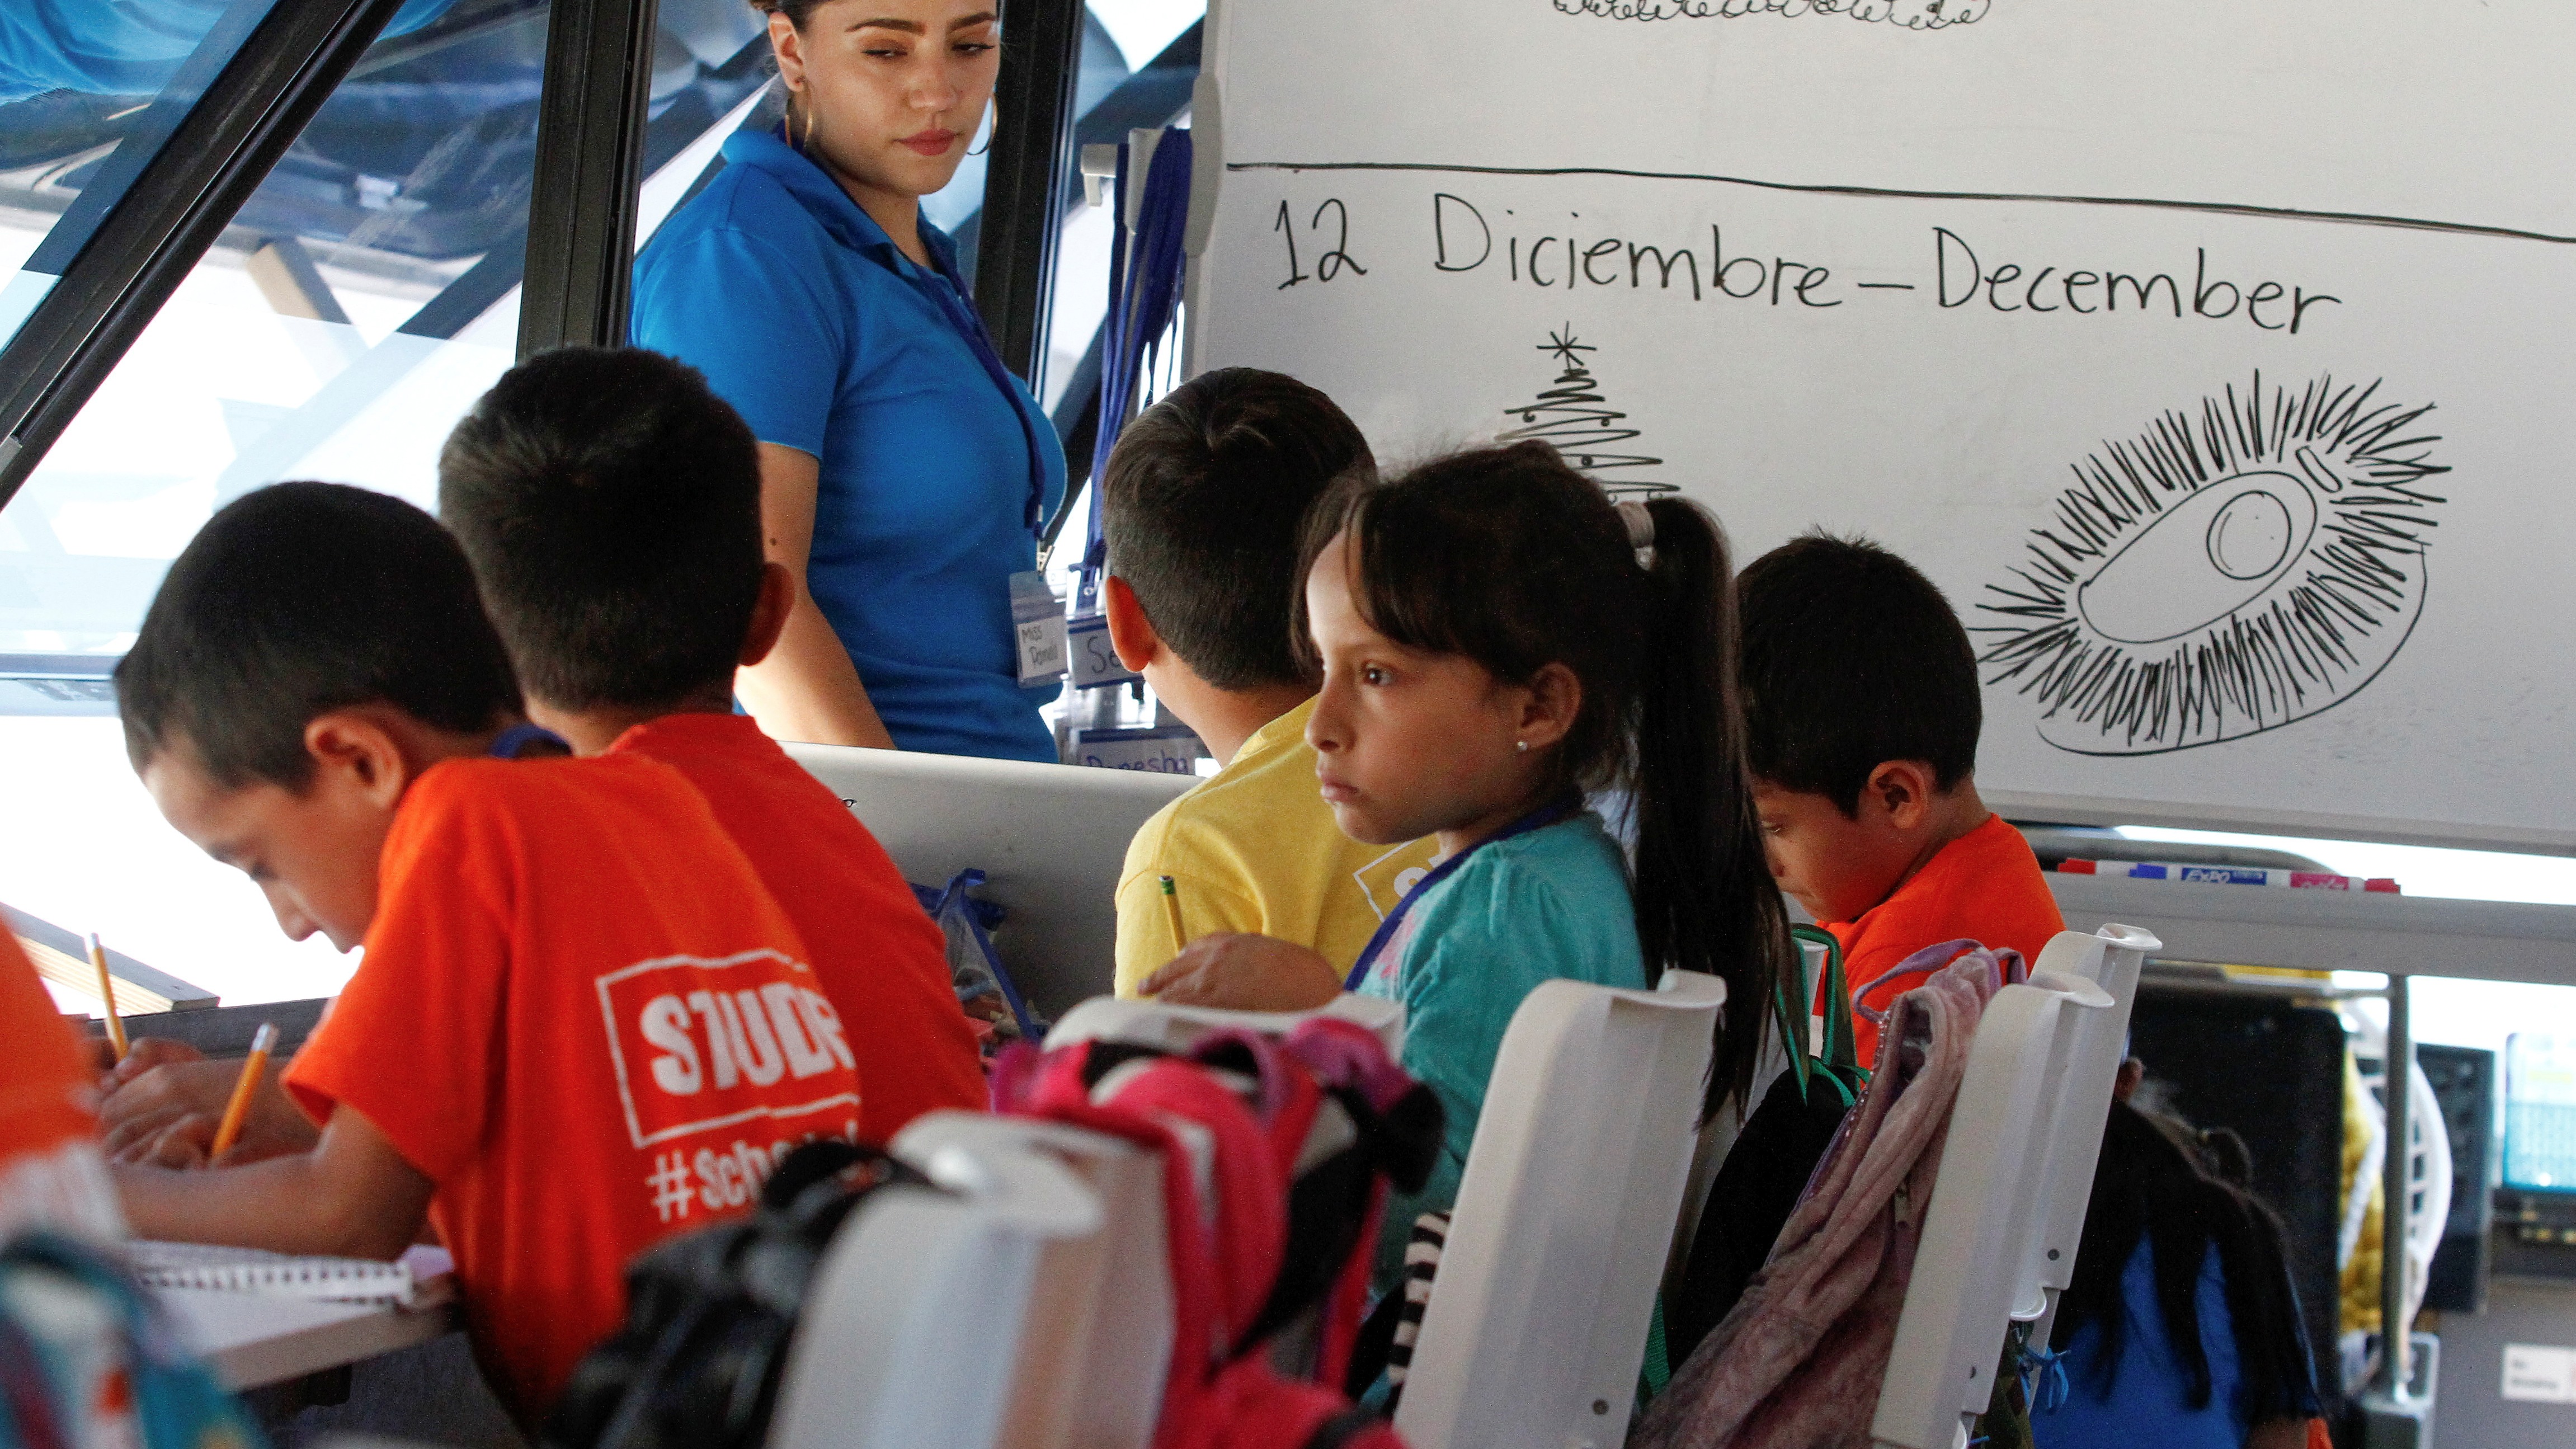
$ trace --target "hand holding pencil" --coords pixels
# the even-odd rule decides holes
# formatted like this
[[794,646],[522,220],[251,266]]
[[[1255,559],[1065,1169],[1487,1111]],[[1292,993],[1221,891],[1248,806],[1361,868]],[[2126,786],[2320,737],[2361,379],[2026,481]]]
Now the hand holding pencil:
[[249,1053],[208,1152],[209,1165],[218,1164],[237,1142],[268,1059],[277,1042],[279,1033],[274,1024],[264,1023],[257,1029]]

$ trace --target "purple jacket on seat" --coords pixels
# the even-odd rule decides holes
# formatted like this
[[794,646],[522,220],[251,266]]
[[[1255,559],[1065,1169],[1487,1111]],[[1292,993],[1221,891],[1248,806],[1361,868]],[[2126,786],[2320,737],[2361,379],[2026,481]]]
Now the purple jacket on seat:
[[[1635,1449],[1865,1449],[1951,1116],[1983,1007],[2004,984],[2027,976],[2017,951],[1967,950],[1893,1005],[1869,1088],[1845,1119],[1805,1196],[1789,1217],[1765,1264],[1732,1312],[1702,1341],[1629,1439]],[[1917,954],[1927,966],[1974,944],[1950,941]]]

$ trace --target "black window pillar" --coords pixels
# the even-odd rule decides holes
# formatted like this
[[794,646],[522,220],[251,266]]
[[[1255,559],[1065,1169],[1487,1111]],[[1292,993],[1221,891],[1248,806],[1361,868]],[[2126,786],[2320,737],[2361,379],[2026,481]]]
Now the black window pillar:
[[566,345],[622,345],[628,337],[635,221],[659,0],[552,0],[539,118],[518,337],[519,357]]
[[995,96],[996,113],[977,250],[974,299],[1005,365],[1041,391],[1048,314],[1066,191],[1073,169],[1071,110],[1085,15],[1083,0],[1003,0],[1004,47]]

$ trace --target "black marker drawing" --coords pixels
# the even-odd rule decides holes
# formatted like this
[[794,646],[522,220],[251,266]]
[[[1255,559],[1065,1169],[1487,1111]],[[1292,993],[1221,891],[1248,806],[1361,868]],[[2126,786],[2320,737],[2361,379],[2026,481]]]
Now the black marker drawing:
[[1622,426],[1628,414],[1610,409],[1585,356],[1598,349],[1578,341],[1569,324],[1536,349],[1556,355],[1561,369],[1554,387],[1538,394],[1535,400],[1505,409],[1506,416],[1518,418],[1523,426],[1499,434],[1497,441],[1505,444],[1534,438],[1556,448],[1568,464],[1596,480],[1614,498],[1677,492],[1678,485],[1625,476],[1605,476],[1609,470],[1659,467],[1663,458],[1606,451],[1642,436],[1639,429]]
[[1986,13],[1993,0],[1554,0],[1557,10],[1572,14],[1586,14],[1616,19],[1733,18],[1765,12],[1794,17],[1810,14],[1841,14],[1863,21],[1883,21],[1909,29],[1932,29],[1975,21]]
[[[1315,280],[1329,283],[1344,268],[1363,277],[1369,271],[1349,254],[1349,212],[1346,204],[1338,198],[1327,198],[1316,210],[1308,225],[1310,229],[1320,234],[1326,211],[1336,213],[1339,222],[1336,240],[1317,259],[1316,271],[1312,275]],[[1283,199],[1279,204],[1272,230],[1285,238],[1290,274],[1276,289],[1284,289],[1309,279],[1300,264],[1293,217],[1288,203]]]
[[2323,376],[2301,388],[2267,386],[2257,372],[2250,389],[2204,399],[2197,418],[2171,411],[2135,439],[2110,442],[2081,462],[2048,523],[2032,530],[2010,583],[1990,584],[1978,611],[2012,621],[1973,630],[1999,639],[1978,656],[1990,686],[2009,683],[2042,705],[2039,734],[2056,749],[2087,755],[2157,754],[2246,737],[2312,716],[2352,697],[2376,678],[2407,640],[2424,604],[2431,512],[2445,500],[2420,486],[2450,468],[2429,460],[2440,436],[2417,428],[2432,408],[2377,401],[2380,384],[2340,385]]

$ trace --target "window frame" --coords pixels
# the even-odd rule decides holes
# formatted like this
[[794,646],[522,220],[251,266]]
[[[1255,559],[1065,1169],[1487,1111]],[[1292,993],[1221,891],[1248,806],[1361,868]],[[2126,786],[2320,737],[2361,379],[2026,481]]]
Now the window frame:
[[975,302],[1004,365],[1043,397],[1047,330],[1062,219],[1075,157],[1071,118],[1086,12],[1085,0],[1003,0],[1004,48],[994,99],[995,116],[976,259]]
[[647,113],[659,0],[552,0],[542,83],[519,313],[518,357],[569,345],[618,346],[628,341],[638,196],[647,141]]

